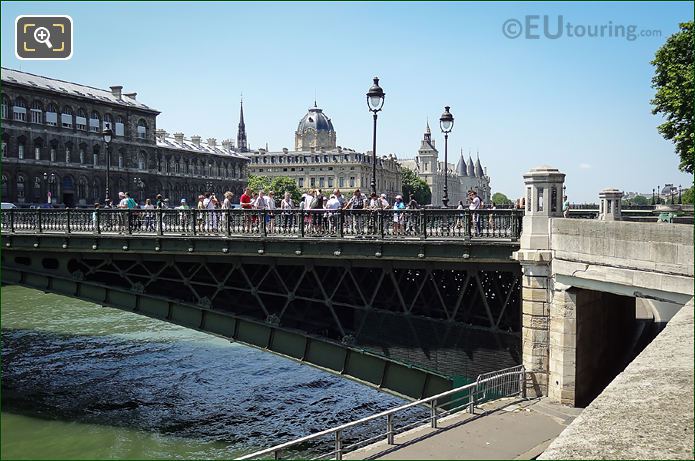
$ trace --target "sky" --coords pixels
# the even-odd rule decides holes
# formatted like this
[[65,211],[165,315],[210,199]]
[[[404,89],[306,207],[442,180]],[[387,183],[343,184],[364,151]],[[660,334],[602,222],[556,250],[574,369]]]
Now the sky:
[[[653,55],[682,22],[693,20],[693,2],[482,3],[432,2],[339,3],[139,2],[2,2],[1,66],[101,88],[123,84],[124,92],[137,91],[139,100],[161,111],[156,127],[205,138],[236,139],[241,93],[249,145],[277,150],[294,147],[294,130],[314,100],[333,121],[339,145],[363,152],[372,148],[372,120],[364,95],[377,75],[387,96],[378,120],[378,155],[393,153],[402,159],[415,157],[428,119],[442,159],[445,145],[437,121],[447,104],[456,120],[449,138],[449,163],[456,163],[461,152],[479,157],[491,178],[491,189],[514,198],[523,195],[523,174],[537,165],[551,165],[566,174],[567,193],[572,202],[596,202],[599,190],[609,187],[644,192],[666,183],[690,185],[694,178],[678,171],[678,159],[671,142],[663,139],[656,129],[663,119],[651,113]],[[68,61],[19,61],[14,54],[14,20],[21,14],[68,14],[74,21],[74,56]],[[636,37],[621,33],[617,26],[634,28]],[[586,37],[591,30],[604,36]]]

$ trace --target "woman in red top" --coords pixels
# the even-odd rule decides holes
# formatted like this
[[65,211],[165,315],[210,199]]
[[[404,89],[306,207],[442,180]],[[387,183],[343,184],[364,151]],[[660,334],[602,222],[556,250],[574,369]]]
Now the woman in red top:
[[[243,193],[240,198],[240,203],[242,210],[250,210],[253,208],[252,203],[251,190],[248,186]],[[243,216],[243,231],[250,232],[252,227],[252,217],[248,216]]]

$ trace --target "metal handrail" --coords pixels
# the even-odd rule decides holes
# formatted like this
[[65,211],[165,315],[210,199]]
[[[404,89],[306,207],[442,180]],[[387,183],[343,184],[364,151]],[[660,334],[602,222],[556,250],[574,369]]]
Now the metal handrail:
[[[469,412],[473,413],[477,397],[478,390],[481,386],[511,377],[518,383],[518,390],[508,395],[520,395],[525,398],[525,368],[523,365],[508,368],[484,375],[479,375],[475,382],[443,392],[439,394],[425,398],[348,423],[309,435],[237,458],[239,460],[244,460],[260,458],[271,454],[274,459],[278,459],[281,452],[297,445],[311,441],[332,434],[335,442],[335,449],[327,454],[333,454],[336,460],[340,460],[347,447],[343,447],[341,434],[348,429],[382,418],[386,418],[386,440],[389,445],[393,445],[395,434],[393,420],[395,414],[417,406],[429,404],[430,414],[427,418],[433,428],[437,428],[437,422],[443,413],[451,413],[456,409],[467,407]],[[470,401],[454,409],[450,409],[438,415],[437,410],[437,402],[453,395],[469,390],[468,395],[456,397],[454,401],[469,397]],[[369,441],[377,439],[377,437],[371,437]],[[351,447],[362,444],[361,443],[351,445]],[[504,382],[512,382],[508,379]]]
[[424,239],[479,238],[515,241],[520,238],[523,210],[480,210],[430,209],[403,210],[385,209],[374,210],[364,209],[359,210],[299,209],[283,210],[227,209],[221,210],[171,209],[55,209],[51,210],[9,209],[0,214],[3,233],[125,234],[129,235],[215,236],[228,237],[239,235],[248,235],[264,237],[299,237],[366,238],[382,240],[413,238]]

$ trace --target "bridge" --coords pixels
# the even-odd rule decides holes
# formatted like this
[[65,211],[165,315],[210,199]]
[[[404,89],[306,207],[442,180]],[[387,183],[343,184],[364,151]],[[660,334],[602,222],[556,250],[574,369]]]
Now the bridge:
[[415,210],[293,211],[231,210],[16,210],[2,210],[3,283],[14,283],[119,308],[214,334],[308,363],[406,397],[421,398],[434,395],[470,381],[480,374],[521,363],[520,316],[520,265],[510,257],[519,247],[521,210]]
[[215,334],[299,360],[397,394],[422,399],[468,383],[474,377],[493,370],[524,364],[529,394],[546,395],[565,404],[583,406],[592,400],[656,334],[653,324],[666,321],[693,297],[693,227],[683,224],[622,221],[621,192],[611,188],[600,192],[599,219],[570,219],[561,217],[564,174],[551,167],[538,167],[525,174],[526,210],[341,210],[212,210],[2,210],[3,283],[16,283],[112,306]]

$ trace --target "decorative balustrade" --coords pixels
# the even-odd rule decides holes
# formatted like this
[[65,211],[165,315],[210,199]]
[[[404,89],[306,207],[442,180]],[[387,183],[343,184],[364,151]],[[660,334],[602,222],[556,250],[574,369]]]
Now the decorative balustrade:
[[23,233],[106,234],[226,237],[237,236],[320,238],[389,239],[490,239],[519,240],[523,210],[456,210],[452,209],[386,210],[253,210],[141,209],[124,210],[108,209],[65,209],[55,210],[33,209],[8,209],[1,212],[1,228],[3,233]]

